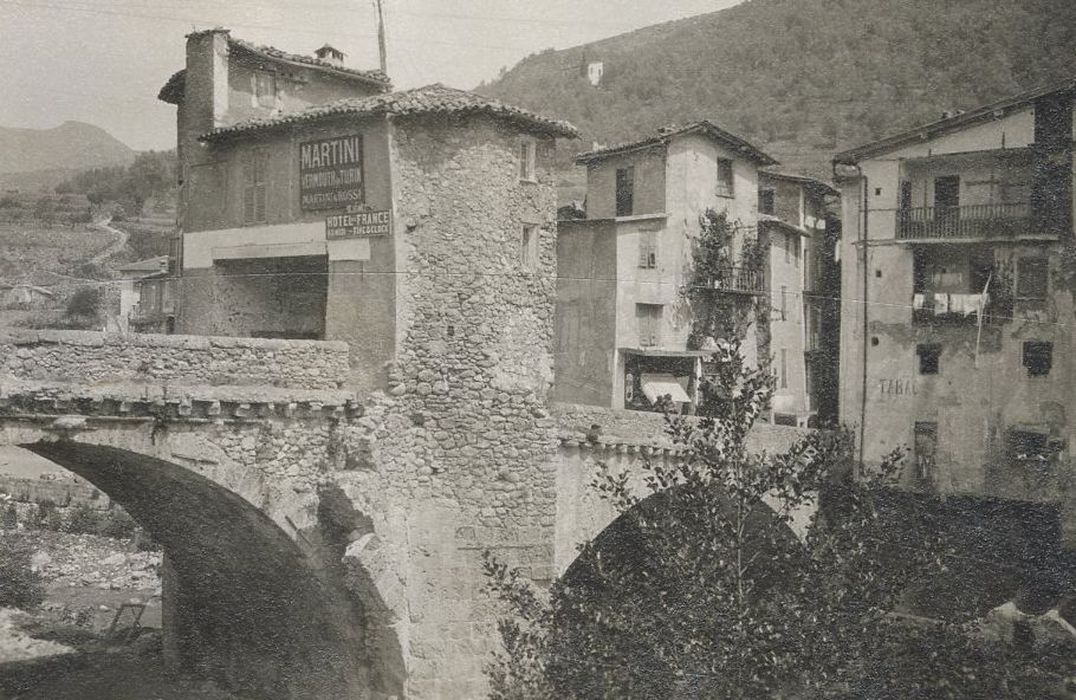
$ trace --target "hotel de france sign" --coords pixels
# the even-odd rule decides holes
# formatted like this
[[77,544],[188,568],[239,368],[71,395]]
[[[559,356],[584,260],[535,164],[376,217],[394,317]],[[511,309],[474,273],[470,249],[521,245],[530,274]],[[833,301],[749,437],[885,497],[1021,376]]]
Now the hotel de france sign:
[[305,211],[344,210],[344,213],[329,214],[326,218],[326,237],[333,240],[389,235],[391,231],[391,213],[387,210],[373,210],[365,204],[362,134],[355,134],[311,141],[300,144],[300,190],[301,208]]

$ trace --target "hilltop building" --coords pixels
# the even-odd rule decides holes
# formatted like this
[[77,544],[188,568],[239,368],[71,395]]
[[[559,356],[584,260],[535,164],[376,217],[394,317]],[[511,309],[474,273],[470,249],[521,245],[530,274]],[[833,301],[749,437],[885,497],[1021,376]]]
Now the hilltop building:
[[1061,504],[1068,499],[1069,538],[1075,510],[1067,488],[1076,404],[1072,387],[1072,292],[1061,267],[1073,237],[1073,83],[1021,95],[947,118],[835,156],[835,170],[841,178],[844,232],[841,247],[843,309],[840,334],[841,420],[857,427],[861,456],[870,464],[901,445],[914,450],[904,480],[908,487],[966,496]]
[[[805,364],[805,317],[816,318],[802,309],[806,276],[802,263],[812,234],[825,230],[824,199],[836,193],[819,181],[762,171],[777,161],[747,142],[705,121],[660,131],[656,136],[632,143],[593,150],[577,156],[577,163],[587,167],[585,217],[567,209],[558,224],[558,284],[555,400],[615,408],[655,409],[659,398],[669,397],[684,410],[691,411],[700,403],[700,388],[717,341],[738,339],[749,363],[767,362],[772,352],[779,351],[775,412],[792,423],[805,424],[812,410]],[[707,303],[719,306],[728,322],[719,337],[701,336],[683,290],[693,282],[692,257],[702,218],[709,211],[725,215],[735,230],[727,247],[728,266],[707,282]],[[771,211],[760,215],[760,194]],[[774,330],[781,346],[771,343]]]

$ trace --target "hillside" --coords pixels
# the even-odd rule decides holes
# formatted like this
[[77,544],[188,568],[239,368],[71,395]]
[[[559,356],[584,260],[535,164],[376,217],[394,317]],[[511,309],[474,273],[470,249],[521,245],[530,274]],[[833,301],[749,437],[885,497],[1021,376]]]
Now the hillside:
[[42,171],[78,170],[115,165],[126,165],[133,161],[135,152],[102,129],[86,123],[68,121],[57,127],[44,130],[0,127],[0,175],[9,175],[13,173],[34,173]]
[[[1076,74],[1076,1],[1063,0],[750,0],[726,10],[658,25],[583,46],[531,55],[492,83],[479,86],[479,92],[570,120],[583,131],[583,139],[565,149],[573,152],[589,148],[592,142],[619,142],[650,133],[659,126],[706,118],[756,143],[791,168],[826,177],[831,153],[941,116],[944,110],[968,108]],[[587,62],[603,61],[605,74],[599,87],[592,87],[584,74]]]

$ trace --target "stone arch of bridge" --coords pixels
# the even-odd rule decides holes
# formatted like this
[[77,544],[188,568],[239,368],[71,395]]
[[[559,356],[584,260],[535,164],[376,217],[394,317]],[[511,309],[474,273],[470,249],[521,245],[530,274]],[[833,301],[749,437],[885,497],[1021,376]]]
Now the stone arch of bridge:
[[330,558],[336,554],[322,528],[309,528],[294,540],[262,509],[219,483],[174,462],[116,447],[65,439],[29,442],[19,445],[87,479],[118,503],[164,547],[167,562],[164,599],[166,653],[180,665],[252,695],[265,698],[388,697],[403,695],[403,663],[398,642],[381,626],[375,634],[367,634],[368,621],[384,619],[386,609],[375,590],[355,590],[365,582],[335,569]]

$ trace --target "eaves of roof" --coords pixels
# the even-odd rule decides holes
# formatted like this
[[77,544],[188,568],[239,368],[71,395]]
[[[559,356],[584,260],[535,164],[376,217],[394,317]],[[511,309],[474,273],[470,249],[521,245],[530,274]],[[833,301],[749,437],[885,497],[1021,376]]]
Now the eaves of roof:
[[379,94],[358,98],[347,98],[272,117],[253,118],[228,126],[217,128],[199,137],[204,142],[214,142],[333,118],[384,116],[390,117],[435,115],[440,116],[460,116],[483,115],[513,123],[529,131],[564,137],[577,137],[578,131],[567,122],[549,118],[469,92],[436,84],[405,91]]
[[885,154],[911,144],[924,141],[978,124],[1000,118],[1032,106],[1034,102],[1044,97],[1067,92],[1076,94],[1076,79],[1069,79],[1059,83],[1029,91],[976,108],[957,115],[919,126],[874,142],[862,145],[836,154],[832,159],[835,164],[854,165],[863,160]]
[[762,166],[777,165],[776,160],[749,142],[721,128],[706,120],[701,120],[680,128],[666,130],[656,136],[629,143],[616,145],[581,153],[576,156],[575,162],[580,165],[585,165],[611,157],[666,144],[672,139],[689,134],[701,133],[720,143],[734,152]]
[[814,178],[797,174],[780,171],[770,170],[763,170],[760,174],[771,179],[788,181],[798,183],[825,195],[839,195],[839,190],[827,182]]

